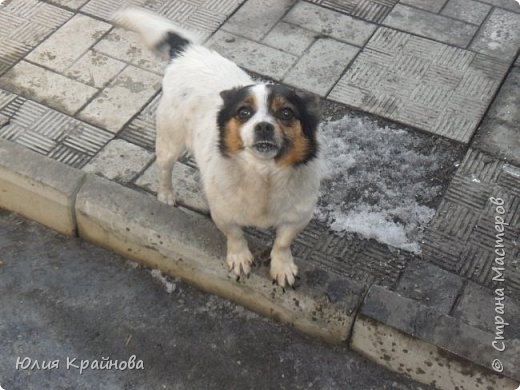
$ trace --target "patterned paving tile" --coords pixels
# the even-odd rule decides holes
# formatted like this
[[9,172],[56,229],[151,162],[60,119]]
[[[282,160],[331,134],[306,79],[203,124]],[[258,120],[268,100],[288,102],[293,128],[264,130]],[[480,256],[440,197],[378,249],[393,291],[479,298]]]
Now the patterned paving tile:
[[379,23],[386,17],[398,0],[309,0],[307,1],[333,10],[360,18],[367,21]]
[[73,16],[73,13],[58,7],[53,6],[37,0],[9,0],[0,4],[0,75],[20,59],[24,57],[30,50],[38,44],[55,29],[64,23]]
[[468,142],[481,119],[508,69],[508,64],[491,57],[456,48],[437,42],[384,27],[380,27],[329,95],[330,98],[366,111],[376,114],[464,143]]
[[155,150],[155,145],[156,130],[155,127],[155,116],[158,104],[162,95],[158,94],[125,128],[118,134],[118,138],[120,138],[140,146],[149,150]]
[[88,162],[96,153],[100,151],[114,135],[106,131],[84,123],[64,114],[22,97],[0,90],[0,116],[8,117],[8,122],[0,127],[0,137],[20,144],[32,150],[79,169]]
[[[423,254],[425,259],[450,271],[455,272],[481,285],[492,288],[497,285],[493,278],[493,268],[497,256],[494,250],[496,244],[502,245],[505,252],[506,283],[504,285],[508,294],[513,297],[520,298],[520,203],[520,168],[513,166],[474,149],[470,149],[451,184],[424,237]],[[497,210],[490,198],[499,198],[503,200],[504,213],[502,217],[506,223],[503,233],[498,231],[495,226]]]
[[109,21],[114,12],[119,9],[130,5],[139,6],[146,8],[159,13],[178,23],[184,27],[200,31],[203,35],[207,37],[217,29],[227,18],[245,0],[178,0],[174,1],[166,0],[91,0],[80,9],[83,12]]

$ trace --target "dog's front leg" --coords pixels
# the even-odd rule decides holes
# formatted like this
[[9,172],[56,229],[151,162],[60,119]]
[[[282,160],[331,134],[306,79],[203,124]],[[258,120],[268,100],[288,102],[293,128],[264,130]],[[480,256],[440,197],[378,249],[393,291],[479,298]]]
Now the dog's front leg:
[[229,268],[235,275],[240,276],[242,271],[246,275],[250,273],[252,264],[254,259],[252,254],[249,249],[248,244],[245,238],[241,227],[235,224],[227,223],[220,223],[215,221],[219,229],[223,232],[227,239],[227,253],[226,262]]
[[282,225],[277,228],[276,238],[271,253],[270,275],[282,288],[287,284],[291,286],[294,284],[298,269],[294,262],[290,247],[293,241],[296,237],[305,227],[307,223],[304,224],[292,225]]

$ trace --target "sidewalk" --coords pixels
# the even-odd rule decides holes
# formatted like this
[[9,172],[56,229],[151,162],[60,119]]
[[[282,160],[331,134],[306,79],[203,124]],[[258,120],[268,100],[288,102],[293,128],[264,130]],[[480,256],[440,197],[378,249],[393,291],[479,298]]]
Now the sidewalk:
[[[391,369],[440,388],[515,388],[520,380],[520,224],[520,58],[520,5],[513,0],[347,0],[341,1],[139,0],[130,2],[154,10],[187,27],[201,31],[208,38],[207,45],[241,65],[257,78],[277,81],[318,94],[323,98],[323,136],[328,164],[316,216],[292,248],[302,272],[301,286],[294,293],[267,286],[267,267],[261,266],[251,279],[237,283],[221,268],[222,237],[207,218],[207,207],[198,185],[196,164],[188,155],[174,168],[180,208],[168,209],[154,201],[157,176],[154,161],[154,114],[159,98],[163,63],[142,47],[131,33],[112,27],[109,15],[129,2],[101,0],[6,0],[0,7],[0,139],[0,166],[0,204],[69,234],[76,234],[167,272],[178,274],[194,284],[330,341],[348,341],[352,348]],[[257,258],[267,261],[272,232],[248,230]],[[505,352],[493,349],[497,314],[510,324],[505,330]],[[217,278],[212,281],[200,258],[211,259]],[[491,365],[495,358],[503,365],[503,377],[494,374]],[[503,248],[497,248],[497,229],[504,227]],[[170,256],[184,260],[185,264],[168,260]],[[308,305],[294,305],[300,299]]]

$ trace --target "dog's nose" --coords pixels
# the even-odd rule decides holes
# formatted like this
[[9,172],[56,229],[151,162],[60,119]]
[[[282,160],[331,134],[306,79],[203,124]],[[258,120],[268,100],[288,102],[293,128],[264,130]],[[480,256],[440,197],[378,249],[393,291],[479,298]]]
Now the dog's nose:
[[266,140],[272,140],[274,136],[274,127],[271,123],[265,122],[259,122],[255,127],[255,137],[257,141]]

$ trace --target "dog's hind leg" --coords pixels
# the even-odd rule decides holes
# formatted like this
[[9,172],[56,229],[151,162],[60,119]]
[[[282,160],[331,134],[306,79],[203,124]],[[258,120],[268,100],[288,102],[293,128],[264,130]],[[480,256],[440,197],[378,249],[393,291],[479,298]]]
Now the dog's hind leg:
[[175,163],[185,150],[185,141],[186,133],[182,126],[177,128],[174,121],[166,115],[161,115],[161,106],[158,110],[157,121],[156,154],[157,157],[156,162],[159,172],[159,183],[157,195],[158,200],[169,205],[174,205],[176,200],[175,191],[172,184],[172,175],[173,167]]

